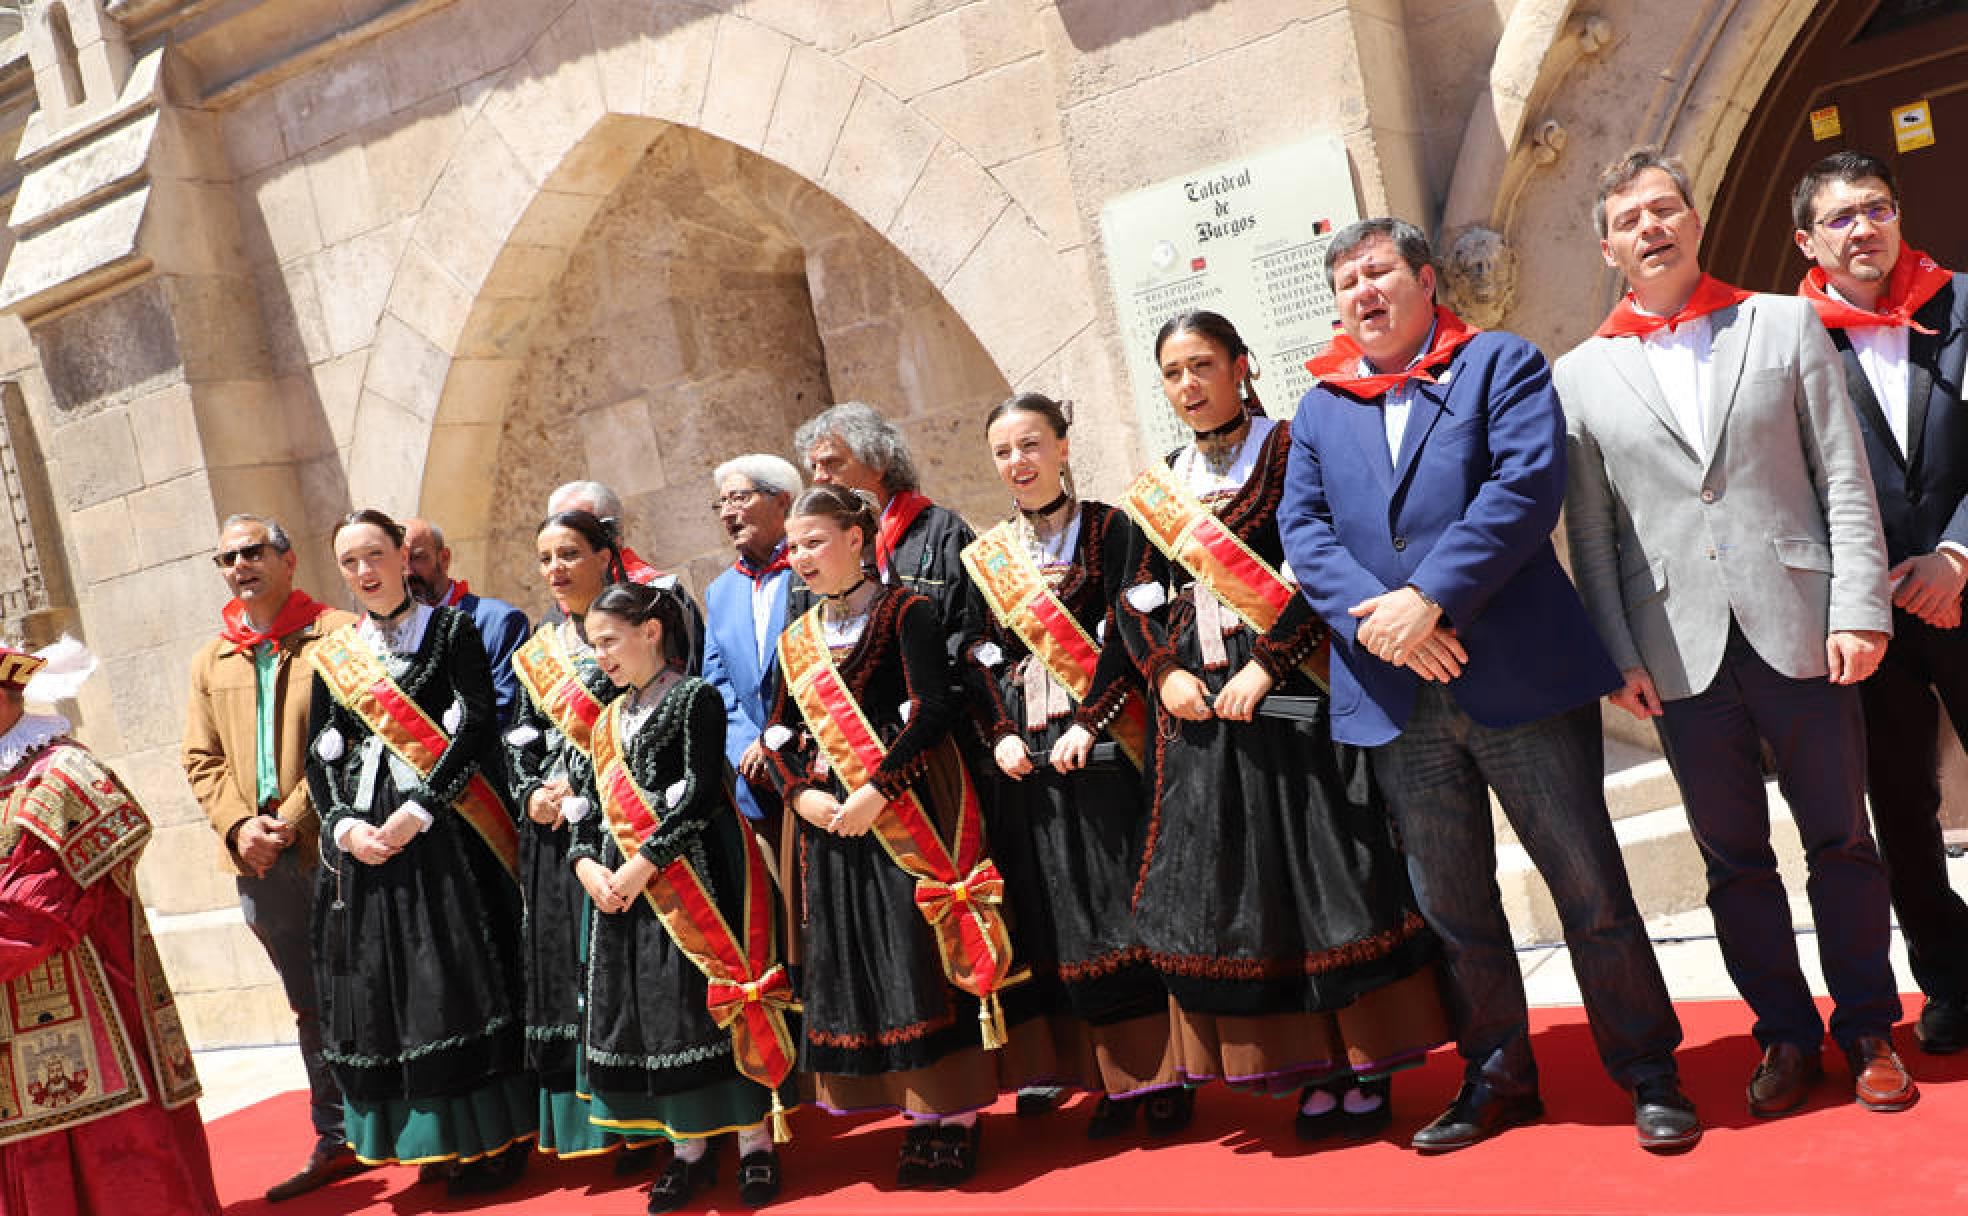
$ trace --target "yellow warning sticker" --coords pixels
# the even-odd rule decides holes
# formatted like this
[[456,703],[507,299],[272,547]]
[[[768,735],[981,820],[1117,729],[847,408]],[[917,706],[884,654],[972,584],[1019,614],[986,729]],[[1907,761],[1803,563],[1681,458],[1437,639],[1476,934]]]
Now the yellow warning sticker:
[[1896,107],[1891,112],[1896,149],[1903,153],[1933,145],[1936,139],[1930,104],[1924,99],[1918,102]]
[[1819,142],[1835,138],[1842,134],[1842,127],[1838,106],[1831,105],[1810,112],[1810,121],[1813,140]]

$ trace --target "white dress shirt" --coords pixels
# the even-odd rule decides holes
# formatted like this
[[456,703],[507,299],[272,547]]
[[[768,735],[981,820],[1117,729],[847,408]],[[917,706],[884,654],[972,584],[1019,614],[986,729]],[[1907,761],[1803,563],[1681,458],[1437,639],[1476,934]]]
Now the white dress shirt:
[[1642,348],[1662,396],[1684,438],[1697,453],[1706,453],[1706,431],[1709,415],[1709,375],[1712,347],[1712,328],[1707,316],[1687,320],[1672,328],[1664,327],[1641,339]]
[[[1909,385],[1907,363],[1909,348],[1908,329],[1897,325],[1847,327],[1845,332],[1884,416],[1901,456],[1906,457],[1909,451]],[[1828,282],[1828,293],[1847,304],[1854,304]]]
[[[1408,379],[1390,388],[1382,398],[1383,419],[1391,463],[1398,469],[1402,442],[1411,412],[1415,381]],[[1437,325],[1432,324],[1423,343],[1405,370],[1412,370],[1433,348]],[[1360,361],[1360,375],[1370,376],[1381,374],[1364,355]]]

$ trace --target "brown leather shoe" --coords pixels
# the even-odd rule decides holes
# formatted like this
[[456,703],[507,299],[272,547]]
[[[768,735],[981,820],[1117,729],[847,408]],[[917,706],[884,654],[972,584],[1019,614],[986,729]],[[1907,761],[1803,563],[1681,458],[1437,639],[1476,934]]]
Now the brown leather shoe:
[[1871,1111],[1892,1112],[1904,1110],[1917,1102],[1919,1093],[1914,1081],[1886,1038],[1879,1036],[1861,1036],[1847,1048],[1847,1058],[1854,1076],[1856,1101]]
[[1796,1111],[1807,1101],[1812,1086],[1823,1078],[1822,1059],[1817,1051],[1808,1052],[1794,1044],[1779,1042],[1767,1048],[1748,1085],[1747,1094],[1750,1114],[1762,1118],[1776,1117]]
[[310,1192],[339,1179],[371,1168],[360,1161],[346,1144],[326,1140],[319,1142],[300,1171],[270,1188],[264,1195],[268,1203],[280,1202]]

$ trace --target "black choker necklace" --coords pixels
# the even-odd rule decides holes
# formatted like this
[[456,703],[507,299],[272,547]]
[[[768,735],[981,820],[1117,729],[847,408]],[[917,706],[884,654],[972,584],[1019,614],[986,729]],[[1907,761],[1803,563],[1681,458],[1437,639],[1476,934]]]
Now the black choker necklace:
[[1069,492],[1062,488],[1057,497],[1039,508],[1030,510],[1020,507],[1020,513],[1028,519],[1038,519],[1049,515],[1067,505],[1072,501],[1072,496]]
[[1240,410],[1237,416],[1230,421],[1220,426],[1207,430],[1197,431],[1194,436],[1198,440],[1207,440],[1231,435],[1246,425],[1249,421],[1249,415]]
[[822,593],[822,599],[838,602],[843,602],[864,586],[868,581],[864,572],[851,587],[837,593]]
[[410,611],[417,601],[407,594],[405,600],[394,610],[386,614],[378,614],[372,611],[369,616],[380,623],[396,621]]

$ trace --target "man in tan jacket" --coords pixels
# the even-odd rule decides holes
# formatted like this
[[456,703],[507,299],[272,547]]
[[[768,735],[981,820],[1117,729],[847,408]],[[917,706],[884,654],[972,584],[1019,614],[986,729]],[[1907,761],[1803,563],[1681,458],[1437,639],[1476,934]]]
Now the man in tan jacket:
[[353,617],[322,604],[293,587],[296,559],[288,536],[274,519],[237,514],[224,522],[215,559],[233,596],[223,611],[221,632],[193,660],[182,759],[191,788],[218,836],[224,865],[235,873],[244,919],[266,950],[294,1010],[310,1087],[316,1146],[299,1172],[266,1192],[272,1202],[304,1193],[361,1168],[344,1140],[342,1097],[324,1061],[308,926],[318,857],[318,820],[309,799],[304,770],[312,681],[306,655],[317,640]]

